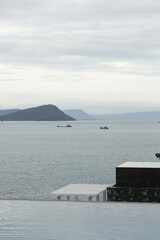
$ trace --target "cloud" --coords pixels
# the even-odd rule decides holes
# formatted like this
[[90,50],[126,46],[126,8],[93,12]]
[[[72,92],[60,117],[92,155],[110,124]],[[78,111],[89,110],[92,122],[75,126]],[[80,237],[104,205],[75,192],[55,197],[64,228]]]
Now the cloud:
[[[15,103],[21,100],[25,85],[28,97],[31,92],[33,103],[35,100],[33,97],[34,93],[40,99],[52,100],[57,102],[64,101],[70,102],[68,98],[81,102],[85,99],[91,101],[96,97],[97,101],[111,102],[116,100],[119,101],[133,101],[137,90],[137,101],[156,103],[155,96],[157,97],[157,102],[160,103],[159,97],[156,91],[160,86],[160,84],[157,80],[160,75],[159,67],[160,59],[160,2],[156,0],[151,1],[147,0],[132,1],[120,0],[63,0],[59,1],[55,0],[0,0],[0,85],[0,96],[3,90],[6,94],[5,102],[11,101],[9,95],[12,90],[16,93],[12,95]],[[147,100],[145,90],[149,95],[149,89],[151,93]],[[127,88],[122,89],[125,80]],[[143,88],[140,87],[142,83],[147,86]],[[52,94],[51,89],[56,87]],[[26,104],[24,97],[22,101]],[[134,91],[128,88],[131,86]],[[5,101],[0,98],[1,102]]]

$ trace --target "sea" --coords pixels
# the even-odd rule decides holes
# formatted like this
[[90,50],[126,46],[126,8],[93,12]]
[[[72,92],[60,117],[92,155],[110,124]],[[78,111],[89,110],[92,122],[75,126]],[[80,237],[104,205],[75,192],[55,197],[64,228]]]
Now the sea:
[[[101,240],[105,239],[112,240],[152,239],[156,240],[160,238],[160,208],[158,203],[124,203],[108,202],[104,203],[88,202],[55,202],[50,192],[72,183],[109,184],[115,184],[115,167],[127,161],[137,161],[146,162],[158,161],[155,156],[155,152],[160,152],[160,124],[157,122],[142,121],[138,122],[114,121],[76,121],[72,122],[0,122],[0,240],[63,240],[83,240],[88,240],[92,239]],[[66,125],[71,124],[72,128],[58,128],[57,125]],[[109,129],[99,129],[106,125]]]

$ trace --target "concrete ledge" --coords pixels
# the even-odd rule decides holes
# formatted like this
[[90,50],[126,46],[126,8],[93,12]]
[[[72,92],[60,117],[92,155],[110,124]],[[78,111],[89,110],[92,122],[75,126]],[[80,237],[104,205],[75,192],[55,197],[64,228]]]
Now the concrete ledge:
[[74,196],[75,201],[79,201],[81,196],[89,198],[88,199],[88,201],[93,201],[91,200],[95,197],[97,202],[101,201],[100,200],[100,194],[103,194],[103,202],[106,202],[106,190],[109,185],[103,184],[70,184],[51,193],[53,196],[57,197],[57,200],[60,201],[65,197],[66,201],[70,201],[72,196],[73,198]]

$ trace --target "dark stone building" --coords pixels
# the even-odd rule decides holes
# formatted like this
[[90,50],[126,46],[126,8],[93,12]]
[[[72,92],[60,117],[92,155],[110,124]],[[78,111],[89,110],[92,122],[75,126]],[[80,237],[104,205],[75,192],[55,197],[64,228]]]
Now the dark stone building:
[[107,193],[108,201],[117,201],[138,202],[160,202],[160,162],[127,162],[117,167],[116,168],[116,184],[111,187],[107,187]]

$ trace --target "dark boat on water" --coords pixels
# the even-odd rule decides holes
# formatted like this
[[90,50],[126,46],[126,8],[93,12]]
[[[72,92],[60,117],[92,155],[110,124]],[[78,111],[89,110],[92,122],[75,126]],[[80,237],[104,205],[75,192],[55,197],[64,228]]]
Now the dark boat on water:
[[108,127],[104,126],[105,127],[100,127],[100,129],[110,129]]
[[59,126],[59,125],[56,127],[72,127],[72,126],[68,124],[69,125],[63,126]]

